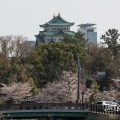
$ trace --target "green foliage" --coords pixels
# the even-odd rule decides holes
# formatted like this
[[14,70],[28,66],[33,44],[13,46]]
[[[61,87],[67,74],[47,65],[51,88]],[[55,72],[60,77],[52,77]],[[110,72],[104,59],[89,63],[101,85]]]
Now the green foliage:
[[91,88],[93,80],[91,77],[86,77],[86,86],[87,88]]
[[108,49],[110,52],[111,53],[107,53],[111,55],[111,59],[110,57],[111,62],[109,64],[109,68],[113,70],[114,72],[114,77],[116,77],[120,76],[119,73],[120,63],[119,58],[120,60],[120,42],[119,44],[120,39],[119,38],[120,34],[119,34],[117,29],[109,29],[106,33],[102,35],[101,39],[105,40],[103,41],[105,42],[103,43],[108,45]]
[[98,86],[99,84],[99,90],[102,91],[107,91],[111,90],[113,83],[113,81],[111,79],[111,73],[108,71],[106,71],[106,73],[105,77],[99,78],[97,81]]
[[118,43],[120,34],[119,34],[117,29],[109,29],[106,33],[102,35],[101,39],[103,39],[105,44],[107,44],[109,49],[110,49],[113,56],[117,57],[120,53],[120,46],[119,48],[120,45]]
[[[27,53],[26,50],[26,45],[22,46],[23,51],[19,48],[21,48],[21,44],[19,42],[19,46],[16,46],[20,49],[21,53],[20,55],[19,50],[16,49],[16,53],[19,55],[11,58],[8,58],[5,53],[6,50],[8,53],[8,48],[4,47],[3,53],[0,54],[0,75],[2,79],[1,82],[7,83],[7,84],[15,82],[31,82],[34,87],[33,91],[37,91],[35,90],[38,84],[42,85],[45,84],[49,81],[53,81],[54,79],[58,79],[59,77],[62,73],[62,71],[71,71],[76,72],[77,70],[77,57],[79,53],[81,63],[83,63],[85,67],[85,72],[91,74],[96,74],[97,71],[105,71],[108,69],[115,71],[116,68],[116,73],[118,73],[119,65],[120,49],[120,45],[117,43],[119,35],[118,31],[115,29],[110,29],[103,35],[102,36],[103,41],[104,39],[104,43],[108,45],[108,48],[104,48],[96,46],[91,46],[88,50],[87,41],[83,33],[79,32],[77,33],[73,36],[65,36],[63,42],[59,43],[39,44],[41,45],[37,46],[34,50],[27,50]],[[110,88],[108,84],[106,83],[110,81],[105,79],[101,83],[97,82],[94,86],[95,91],[102,90],[103,90],[103,86],[107,85],[106,86],[106,90]],[[89,78],[87,81],[87,87],[91,88],[90,87],[94,84],[92,82]],[[111,59],[111,52],[114,57],[114,60]],[[8,43],[2,42],[6,45]],[[24,51],[25,53],[27,54],[23,55]]]
[[93,93],[97,93],[99,91],[99,87],[100,87],[97,82],[96,80],[93,80],[91,87],[91,89],[95,92]]
[[96,74],[97,71],[106,71],[106,69],[108,69],[110,65],[111,59],[109,58],[111,58],[109,50],[106,48],[94,46],[91,46],[91,47],[88,52],[90,59],[90,61],[87,67],[88,71],[89,69],[89,74]]
[[[67,40],[60,43],[56,43],[44,44],[40,44],[42,45],[36,47],[35,50],[33,50],[29,49],[29,44],[26,48],[26,45],[22,46],[22,50],[21,47],[20,41],[24,39],[20,37],[19,36],[15,38],[19,41],[17,41],[17,46],[15,48],[15,52],[14,50],[15,56],[10,58],[9,58],[5,55],[1,54],[0,59],[0,63],[2,78],[4,82],[5,83],[9,84],[15,82],[26,82],[28,81],[32,83],[36,86],[42,83],[47,83],[45,82],[51,81],[58,78],[61,75],[62,71],[71,71],[75,72],[77,68],[77,57],[79,53],[80,59],[81,60],[85,63],[88,61],[88,56],[86,52],[86,48],[85,47],[86,41],[83,34],[79,32],[74,35],[76,36],[67,36],[68,38],[63,40]],[[2,39],[1,37],[2,43],[6,43],[7,46],[6,39],[8,38],[4,37]],[[5,51],[9,52],[12,51],[11,53],[11,55],[14,49],[9,49],[5,48]],[[13,47],[16,43],[13,43],[11,47]],[[10,37],[10,40],[12,40],[12,37]],[[23,53],[26,53],[24,57]],[[27,53],[26,51],[27,49]]]
[[69,44],[73,44],[78,45],[84,48],[86,48],[87,42],[86,38],[85,40],[85,36],[82,32],[78,32],[73,36],[66,36],[64,37],[63,42]]
[[46,44],[38,46],[35,50],[35,54],[36,52],[37,56],[41,56],[40,62],[39,60],[38,63],[35,61],[33,61],[33,63],[35,66],[35,67],[39,72],[39,76],[41,79],[48,80],[53,80],[54,78],[58,78],[58,77],[62,72],[63,70],[68,71],[73,70],[71,71],[76,71],[76,65],[77,59],[77,55],[80,54],[80,58],[85,61],[87,61],[87,55],[85,51],[81,46],[72,44],[58,43],[49,43],[51,44]]
[[89,102],[91,103],[95,103],[95,98],[93,93],[89,98]]

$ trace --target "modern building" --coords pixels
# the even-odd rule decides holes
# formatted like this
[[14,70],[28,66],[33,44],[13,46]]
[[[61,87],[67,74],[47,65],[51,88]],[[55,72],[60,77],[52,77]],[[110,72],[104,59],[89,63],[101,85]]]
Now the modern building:
[[88,43],[95,44],[97,44],[97,33],[95,25],[97,24],[85,23],[87,24],[82,24],[78,25],[79,27],[78,31],[83,32],[85,35],[85,37],[88,41]]
[[39,31],[39,34],[34,36],[36,37],[36,44],[42,43],[57,42],[61,42],[63,39],[65,34],[66,35],[72,35],[76,34],[74,32],[70,30],[70,27],[74,25],[73,21],[72,23],[65,20],[60,16],[60,14],[57,15],[59,16],[53,16],[53,18],[48,22],[42,25],[39,26],[41,27],[45,30],[41,31]]

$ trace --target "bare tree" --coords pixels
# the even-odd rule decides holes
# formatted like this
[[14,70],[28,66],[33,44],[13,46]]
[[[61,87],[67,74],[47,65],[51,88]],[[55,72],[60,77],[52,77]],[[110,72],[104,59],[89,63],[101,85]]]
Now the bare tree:
[[13,51],[12,52],[15,58],[16,57],[23,58],[27,57],[27,55],[31,52],[32,48],[29,41],[27,40],[28,39],[22,36],[14,36],[14,38],[12,42],[11,43],[12,49]]
[[[1,51],[0,56],[0,81],[4,83],[9,83],[9,75],[14,76],[14,73],[15,73],[16,74],[17,72],[17,77],[21,70],[20,68],[21,64],[25,64],[21,62],[25,62],[23,61],[26,60],[32,51],[32,46],[31,46],[29,41],[25,37],[21,36],[14,36],[10,35],[12,36],[0,36],[0,53]],[[15,72],[14,71],[15,65],[17,69]]]
[[5,55],[6,56],[10,55],[9,54],[10,49],[11,47],[10,48],[10,43],[12,39],[12,36],[7,36],[3,37],[5,36],[0,36],[0,45],[1,53]]
[[1,52],[5,55],[7,56],[5,57],[21,57],[19,58],[23,57],[26,57],[31,50],[32,48],[29,41],[28,41],[26,37],[20,36],[14,36],[10,35],[12,36],[0,36],[0,42]]

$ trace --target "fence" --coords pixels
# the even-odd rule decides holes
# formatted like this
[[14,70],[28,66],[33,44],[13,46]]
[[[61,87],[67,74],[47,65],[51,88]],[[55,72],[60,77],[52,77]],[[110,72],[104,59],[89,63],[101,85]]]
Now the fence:
[[101,114],[109,114],[116,115],[120,116],[120,106],[106,106],[93,104],[89,104],[73,103],[23,103],[19,104],[8,104],[1,106],[0,105],[0,109],[1,111],[5,110],[3,111],[7,110],[5,111],[10,110],[78,110],[85,111],[87,110],[89,112]]
[[20,104],[7,104],[0,107],[0,110],[49,110],[47,109],[52,110],[88,110],[89,108],[89,104],[74,103],[22,103]]

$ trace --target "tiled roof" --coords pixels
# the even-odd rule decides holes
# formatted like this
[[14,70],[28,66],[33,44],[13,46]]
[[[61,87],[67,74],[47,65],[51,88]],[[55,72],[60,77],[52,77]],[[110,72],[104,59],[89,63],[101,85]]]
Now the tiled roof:
[[45,24],[41,25],[41,27],[43,27],[49,25],[66,25],[71,26],[75,24],[73,23],[69,22],[65,20],[59,15],[55,17],[52,17],[54,18],[50,20],[50,21]]
[[43,31],[38,34],[44,36],[49,36],[62,35],[66,34],[67,35],[73,35],[76,34],[72,31],[68,31],[66,32],[62,31],[52,32],[46,32],[44,31],[43,33]]

